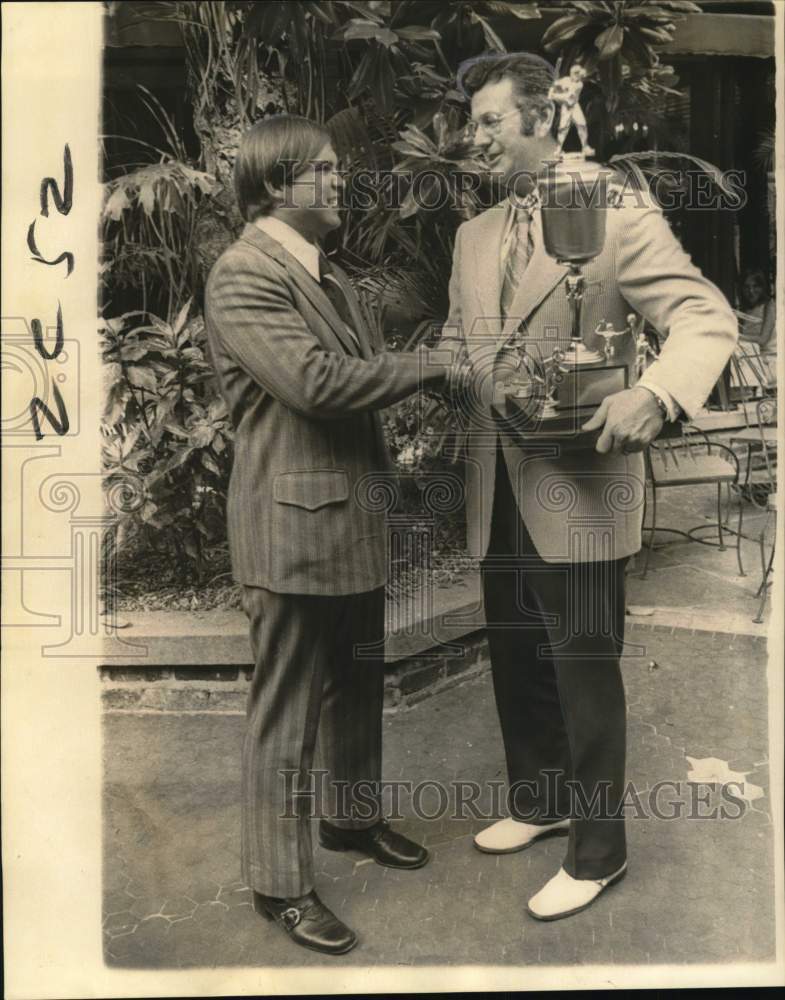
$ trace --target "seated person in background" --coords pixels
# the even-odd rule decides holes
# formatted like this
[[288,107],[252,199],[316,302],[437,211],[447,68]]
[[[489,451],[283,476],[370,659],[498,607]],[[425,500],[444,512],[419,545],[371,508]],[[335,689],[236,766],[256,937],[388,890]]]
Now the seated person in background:
[[741,309],[739,331],[741,341],[757,345],[764,366],[769,377],[769,384],[776,384],[776,349],[775,302],[770,296],[767,278],[762,270],[750,270],[744,273],[741,289]]

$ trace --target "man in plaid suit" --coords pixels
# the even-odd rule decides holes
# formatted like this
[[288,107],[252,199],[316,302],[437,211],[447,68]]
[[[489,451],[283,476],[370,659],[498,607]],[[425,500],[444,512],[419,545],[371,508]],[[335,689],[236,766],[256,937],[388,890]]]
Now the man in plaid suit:
[[232,572],[242,588],[255,662],[243,755],[242,864],[258,912],[279,922],[296,943],[327,953],[346,953],[358,939],[321,901],[315,891],[309,815],[309,781],[318,729],[321,758],[332,790],[344,790],[343,802],[331,795],[326,806],[331,819],[320,823],[320,843],[329,850],[359,850],[387,867],[418,868],[427,862],[428,851],[392,830],[380,814],[377,784],[380,780],[386,535],[384,514],[374,501],[373,479],[390,475],[391,465],[377,411],[423,388],[441,390],[450,376],[448,367],[431,361],[427,351],[388,354],[367,329],[347,277],[327,261],[318,242],[339,224],[337,161],[326,130],[302,118],[279,116],[259,122],[242,138],[235,166],[236,193],[247,226],[214,266],[206,289],[206,320],[213,361],[235,430],[234,459],[227,506]]

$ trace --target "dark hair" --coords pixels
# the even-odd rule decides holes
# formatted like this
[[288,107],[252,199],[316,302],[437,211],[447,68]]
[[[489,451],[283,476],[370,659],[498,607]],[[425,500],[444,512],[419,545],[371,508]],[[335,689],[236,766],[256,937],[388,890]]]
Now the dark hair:
[[271,190],[288,183],[301,172],[308,161],[315,159],[326,143],[330,141],[330,134],[324,127],[303,117],[291,115],[277,115],[265,119],[252,126],[241,138],[234,166],[234,186],[240,212],[246,221],[251,222],[260,216],[267,215],[275,206],[276,200]]
[[744,297],[744,285],[749,278],[754,278],[758,280],[763,288],[765,299],[770,301],[771,293],[769,279],[763,270],[759,269],[746,269],[741,276],[739,286],[742,300]]
[[549,92],[555,78],[555,68],[543,58],[530,53],[513,53],[501,55],[484,55],[464,61],[459,67],[457,75],[457,85],[465,97],[469,98],[487,84],[499,82],[508,77],[512,82],[517,105],[520,109],[523,135],[532,135],[536,122],[546,117],[552,106]]

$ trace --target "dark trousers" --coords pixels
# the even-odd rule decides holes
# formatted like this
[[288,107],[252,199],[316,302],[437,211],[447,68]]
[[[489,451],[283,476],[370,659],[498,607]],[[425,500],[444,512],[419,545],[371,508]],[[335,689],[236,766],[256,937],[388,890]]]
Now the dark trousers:
[[[300,896],[314,888],[310,817],[317,812],[343,828],[365,828],[379,820],[378,784],[381,778],[381,745],[383,693],[384,588],[355,595],[330,597],[282,594],[247,586],[243,588],[243,605],[248,617],[255,668],[249,696],[242,764],[242,867],[245,883],[262,894],[281,897]],[[312,771],[318,733],[319,767]],[[376,643],[370,655],[358,647]]]
[[622,647],[625,609],[624,574],[626,559],[607,562],[551,564],[541,560],[518,512],[501,450],[498,457],[490,548],[482,567],[484,597],[495,697],[502,730],[510,787],[510,811],[515,817],[537,825],[572,816],[565,867],[574,878],[600,878],[615,872],[626,860],[624,820],[619,814],[624,788],[626,725],[624,689],[619,664]]

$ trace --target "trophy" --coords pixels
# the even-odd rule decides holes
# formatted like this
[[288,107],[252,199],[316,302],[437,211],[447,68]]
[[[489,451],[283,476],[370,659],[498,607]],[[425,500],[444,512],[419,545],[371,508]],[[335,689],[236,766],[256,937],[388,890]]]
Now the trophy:
[[559,409],[558,388],[564,379],[564,373],[568,370],[564,365],[565,353],[557,349],[541,363],[527,353],[525,340],[517,334],[511,342],[510,346],[517,351],[517,358],[514,366],[519,376],[525,372],[526,379],[522,381],[516,381],[516,385],[509,395],[516,401],[517,407],[531,418],[542,420],[551,420],[563,415]]
[[581,267],[597,256],[604,247],[610,170],[593,161],[586,160],[582,153],[562,154],[559,160],[551,163],[539,183],[544,246],[547,253],[569,269],[566,280],[567,294],[570,310],[570,346],[566,354],[567,363],[577,367],[603,364],[606,356],[584,344],[582,332],[582,309],[586,283]]
[[586,120],[579,100],[588,71],[580,64],[576,63],[570,69],[568,74],[555,80],[550,89],[549,96],[557,107],[558,125],[557,137],[560,151],[563,146],[571,126],[576,126],[583,153],[588,157],[595,151],[588,145],[588,133]]
[[542,420],[549,420],[560,416],[558,405],[558,387],[563,382],[565,370],[563,366],[564,358],[564,353],[555,349],[551,356],[544,364],[544,375],[541,382],[544,395],[544,402],[540,415]]
[[[624,335],[631,335],[638,348],[641,335],[649,351],[648,342],[640,329],[645,322],[633,313],[629,313],[626,318],[627,326],[620,330],[614,329],[613,324],[603,320],[595,329],[594,334],[605,340],[604,353],[607,364],[614,364],[616,359],[616,347],[615,338]],[[639,378],[641,373],[639,364],[636,369]]]
[[[644,320],[631,313],[626,315],[624,328],[617,329],[605,319],[594,328],[589,345],[584,341],[583,310],[586,283],[582,268],[603,251],[606,233],[606,213],[614,198],[608,189],[613,170],[585,157],[592,152],[579,128],[582,152],[562,153],[560,149],[570,125],[579,125],[574,116],[579,90],[567,101],[564,78],[554,90],[553,99],[572,108],[572,119],[564,115],[560,118],[558,158],[548,162],[538,182],[544,248],[550,257],[567,267],[566,294],[569,307],[569,347],[565,347],[563,338],[558,348],[542,357],[532,357],[530,342],[519,329],[507,345],[515,356],[516,385],[502,388],[502,399],[494,406],[511,436],[524,448],[537,444],[579,449],[594,447],[600,430],[586,431],[582,428],[605,398],[629,388],[631,368],[638,379],[652,357],[656,357],[643,331]],[[680,433],[679,427],[668,422],[661,433],[665,437]],[[634,368],[630,356],[632,343],[635,348]],[[599,341],[604,342],[601,351],[591,345]],[[532,344],[536,351],[542,351],[543,343]],[[631,338],[621,351],[622,337]]]

